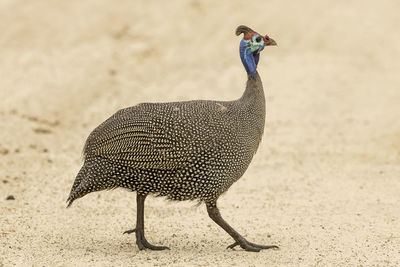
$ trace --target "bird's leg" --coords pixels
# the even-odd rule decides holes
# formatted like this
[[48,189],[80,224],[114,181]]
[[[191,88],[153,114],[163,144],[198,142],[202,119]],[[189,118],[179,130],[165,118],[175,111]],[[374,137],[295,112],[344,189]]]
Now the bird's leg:
[[146,195],[141,195],[137,192],[137,217],[136,228],[134,229],[125,231],[124,234],[126,233],[129,234],[135,232],[136,234],[136,242],[138,246],[139,250],[149,249],[154,250],[162,250],[169,249],[168,247],[164,246],[156,246],[149,243],[146,239],[144,233],[144,200],[145,202]]
[[238,245],[247,251],[259,252],[260,250],[265,249],[278,248],[277,246],[271,245],[266,245],[268,246],[255,244],[248,241],[231,227],[222,217],[217,206],[216,207],[216,202],[212,203],[208,203],[206,204],[207,208],[207,211],[211,219],[226,231],[235,241],[236,242],[226,248],[228,248],[232,249]]

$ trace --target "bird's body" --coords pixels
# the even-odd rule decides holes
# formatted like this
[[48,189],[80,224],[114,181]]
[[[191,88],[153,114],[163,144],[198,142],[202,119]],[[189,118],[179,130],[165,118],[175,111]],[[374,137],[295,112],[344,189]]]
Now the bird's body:
[[[144,199],[148,195],[165,196],[173,200],[198,200],[206,203],[211,218],[219,224],[229,233],[218,221],[218,211],[216,205],[217,198],[243,175],[258,147],[264,130],[265,114],[265,97],[260,77],[256,71],[259,53],[264,47],[264,43],[255,48],[242,58],[248,74],[248,81],[242,97],[233,101],[207,101],[203,100],[182,102],[158,103],[144,103],[119,111],[100,125],[89,135],[84,148],[85,163],[79,172],[72,187],[68,202],[70,206],[74,200],[91,192],[119,187],[138,192],[138,219],[135,231],[139,248],[164,249],[150,244],[144,239],[143,221],[139,214],[143,212]],[[271,40],[266,36],[261,41],[257,38],[258,43]],[[240,33],[248,34],[250,29],[246,27]],[[238,240],[234,237],[238,244],[244,247]]]
[[265,115],[265,101],[260,78],[249,79],[247,89],[240,99],[233,101],[195,101],[164,103],[145,103],[119,111],[95,129],[88,138],[84,150],[85,162],[72,189],[71,201],[93,191],[122,187],[144,194],[152,193],[175,200],[192,200],[211,201],[227,190],[231,184],[241,177],[247,168],[260,142],[264,127]]

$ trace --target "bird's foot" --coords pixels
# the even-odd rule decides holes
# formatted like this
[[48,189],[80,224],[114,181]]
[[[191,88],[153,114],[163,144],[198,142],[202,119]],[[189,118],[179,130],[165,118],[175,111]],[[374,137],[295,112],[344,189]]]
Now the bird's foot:
[[137,239],[136,243],[137,243],[139,250],[149,249],[152,250],[169,250],[169,247],[165,246],[158,246],[150,244],[144,237],[141,239]]
[[279,247],[274,245],[259,245],[246,240],[239,242],[237,241],[234,243],[228,246],[227,248],[233,249],[237,246],[239,245],[242,248],[247,251],[258,252],[261,250],[266,249],[279,249]]
[[166,246],[159,246],[153,245],[148,242],[144,236],[144,234],[142,231],[138,231],[135,227],[135,229],[128,230],[123,233],[124,234],[130,234],[135,232],[136,234],[136,239],[137,237],[136,243],[140,251],[141,250],[149,249],[152,250],[163,250],[170,249]]

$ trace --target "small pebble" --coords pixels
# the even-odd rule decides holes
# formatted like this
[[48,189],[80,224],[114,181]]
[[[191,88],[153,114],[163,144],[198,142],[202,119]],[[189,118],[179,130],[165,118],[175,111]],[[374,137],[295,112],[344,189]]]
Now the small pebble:
[[0,150],[0,154],[5,155],[7,155],[9,152],[9,150],[5,148],[1,148]]
[[10,196],[7,196],[6,200],[15,200],[15,197],[12,195],[8,195]]
[[36,133],[41,134],[48,134],[52,133],[52,131],[48,129],[44,128],[35,128],[32,130]]

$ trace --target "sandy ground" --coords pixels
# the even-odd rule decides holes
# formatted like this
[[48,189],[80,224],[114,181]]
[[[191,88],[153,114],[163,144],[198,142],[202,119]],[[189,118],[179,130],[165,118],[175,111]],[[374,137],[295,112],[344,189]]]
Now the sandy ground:
[[[400,266],[400,26],[400,1],[250,1],[98,1],[38,1],[2,0],[0,6],[0,266],[139,266],[143,265],[174,266],[327,266]],[[222,214],[235,228],[253,242],[279,245],[281,249],[252,253],[225,249],[233,240],[209,219],[204,206],[189,202],[177,203],[151,197],[145,204],[147,238],[154,243],[170,246],[171,250],[159,252],[137,250],[134,236],[122,235],[123,231],[134,227],[136,210],[134,193],[118,190],[90,194],[74,203],[71,209],[65,209],[65,202],[76,174],[81,165],[81,151],[86,138],[93,128],[120,108],[146,101],[152,102],[197,99],[234,99],[242,94],[246,77],[238,56],[239,38],[232,33],[238,24],[245,24],[276,39],[280,46],[265,49],[258,67],[267,93],[267,122],[263,142],[248,171],[219,201]],[[5,200],[11,194],[16,200]]]

